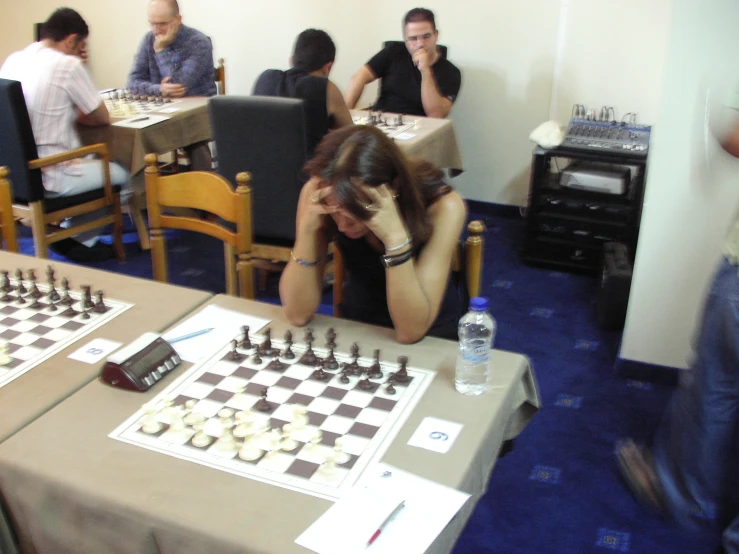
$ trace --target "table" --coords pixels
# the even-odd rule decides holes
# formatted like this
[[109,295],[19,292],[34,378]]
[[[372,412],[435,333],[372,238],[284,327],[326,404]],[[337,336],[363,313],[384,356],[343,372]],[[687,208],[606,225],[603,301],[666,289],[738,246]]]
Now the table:
[[[95,381],[0,445],[0,490],[18,530],[22,550],[42,554],[119,552],[124,553],[306,553],[293,540],[331,505],[328,501],[215,470],[110,439],[106,436],[162,387],[140,394],[114,389]],[[336,329],[339,342],[361,341],[364,349],[379,347],[386,359],[408,354],[412,364],[439,372],[386,453],[383,461],[446,485],[471,493],[473,497],[436,540],[429,552],[449,552],[484,490],[502,441],[517,435],[539,408],[539,395],[530,365],[522,355],[495,350],[493,380],[489,393],[476,397],[466,397],[454,391],[453,376],[457,343],[428,337],[413,346],[395,343],[392,330],[318,315],[311,325],[319,338],[330,325]],[[408,446],[407,441],[424,416],[433,416],[465,424],[451,451],[444,455]],[[279,307],[221,295],[208,302],[272,320],[271,327],[277,337],[290,327]],[[175,370],[179,375],[186,367]]]
[[[82,143],[86,145],[103,142],[108,144],[111,155],[111,160],[119,163],[133,175],[145,168],[144,157],[147,153],[164,154],[197,142],[209,140],[211,136],[208,107],[208,97],[188,97],[179,99],[175,103],[162,105],[163,109],[179,107],[179,111],[167,115],[169,119],[160,123],[139,129],[112,125],[100,127],[77,126]],[[128,118],[127,117],[112,118],[113,122]],[[148,112],[156,115],[156,111]]]
[[[416,126],[407,132],[416,135],[408,139],[395,139],[396,143],[405,154],[412,157],[421,157],[439,167],[444,169],[448,168],[455,176],[463,171],[462,159],[452,121],[448,119],[433,118],[404,115],[404,122],[416,122]],[[359,118],[368,116],[368,112],[364,110],[350,110],[352,116],[355,121]],[[387,113],[382,115],[391,121],[395,118],[396,114]]]

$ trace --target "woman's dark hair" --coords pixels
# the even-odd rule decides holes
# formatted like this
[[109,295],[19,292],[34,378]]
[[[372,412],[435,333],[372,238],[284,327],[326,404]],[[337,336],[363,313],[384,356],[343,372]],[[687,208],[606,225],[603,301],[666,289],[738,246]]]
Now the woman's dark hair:
[[424,244],[431,235],[431,225],[426,216],[427,208],[439,198],[453,189],[443,181],[443,174],[438,168],[427,162],[408,159],[391,139],[380,130],[371,126],[359,125],[343,127],[326,135],[316,149],[314,157],[307,163],[304,169],[309,176],[318,178],[326,184],[334,187],[335,195],[340,205],[359,220],[366,221],[374,214],[365,207],[370,201],[358,185],[364,184],[375,188],[386,183],[392,193],[398,195],[396,199],[403,219],[415,243]]

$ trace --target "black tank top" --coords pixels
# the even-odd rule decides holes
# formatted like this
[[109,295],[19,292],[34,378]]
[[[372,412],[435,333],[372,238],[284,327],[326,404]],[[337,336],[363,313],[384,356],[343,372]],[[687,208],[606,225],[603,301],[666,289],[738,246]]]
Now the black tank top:
[[[381,254],[370,245],[365,238],[351,239],[337,231],[336,239],[342,254],[346,275],[343,291],[343,314],[345,318],[387,327],[393,327],[387,304],[385,269],[380,259]],[[453,279],[445,277],[448,281],[437,319],[426,335],[457,340],[457,328],[462,306],[461,292]],[[423,247],[416,249],[415,256],[419,255]]]
[[293,68],[287,71],[271,70],[264,71],[255,84],[253,94],[265,96],[276,96],[303,99],[306,128],[306,141],[308,160],[312,157],[315,147],[329,130],[330,119],[327,110],[327,78],[310,75],[304,71]]

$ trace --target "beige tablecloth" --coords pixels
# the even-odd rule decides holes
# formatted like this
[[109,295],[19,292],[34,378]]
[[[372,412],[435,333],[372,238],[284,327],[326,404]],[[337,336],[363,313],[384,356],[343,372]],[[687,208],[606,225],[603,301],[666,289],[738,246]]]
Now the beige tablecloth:
[[[200,141],[210,140],[211,136],[208,108],[208,97],[189,97],[177,100],[176,103],[162,105],[163,109],[176,108],[180,111],[172,113],[163,113],[170,119],[141,129],[135,129],[113,125],[101,127],[77,126],[84,145],[104,142],[108,144],[111,154],[111,160],[119,163],[133,175],[145,168],[144,156],[148,153],[164,154]],[[112,122],[119,121],[127,118],[113,117]],[[157,115],[156,111],[146,112]]]
[[[415,122],[415,126],[405,133],[415,135],[410,138],[396,138],[394,142],[409,156],[423,158],[441,168],[452,170],[455,175],[463,171],[462,157],[457,142],[455,131],[451,120],[447,119],[432,118],[404,115],[403,120],[408,123]],[[362,110],[351,110],[352,117],[356,120],[361,117],[366,117],[369,112]],[[396,114],[382,114],[391,121],[395,119]]]
[[[0,490],[17,528],[24,552],[57,554],[146,553],[264,553],[287,554],[308,552],[293,541],[331,505],[328,501],[166,456],[108,438],[108,434],[144,403],[161,391],[161,386],[143,394],[114,389],[95,381],[0,446]],[[478,397],[466,397],[454,391],[453,375],[457,343],[428,337],[413,345],[400,345],[392,339],[392,330],[319,316],[312,324],[317,337],[323,337],[328,326],[336,328],[339,349],[359,340],[364,351],[380,347],[384,360],[407,354],[411,364],[439,372],[382,459],[387,463],[474,495],[436,540],[428,552],[449,552],[484,490],[502,441],[518,434],[538,409],[539,397],[531,368],[524,356],[495,350],[491,391]],[[407,445],[407,441],[426,415],[462,423],[464,427],[449,453],[440,454]],[[289,327],[279,307],[220,295],[211,302],[270,320],[274,336],[281,336]],[[303,333],[293,329],[297,341]]]

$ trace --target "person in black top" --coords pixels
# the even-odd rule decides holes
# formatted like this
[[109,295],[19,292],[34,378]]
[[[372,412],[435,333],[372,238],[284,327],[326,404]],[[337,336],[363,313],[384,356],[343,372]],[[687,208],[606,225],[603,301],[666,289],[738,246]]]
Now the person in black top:
[[447,117],[458,94],[461,84],[461,73],[444,55],[437,46],[438,36],[433,11],[416,7],[405,15],[403,25],[404,44],[391,43],[371,59],[352,76],[345,95],[346,104],[351,109],[355,107],[366,85],[381,77],[380,95],[374,109],[388,112],[442,118]]
[[450,283],[452,260],[466,220],[466,208],[461,196],[442,180],[442,171],[426,161],[407,159],[395,143],[380,130],[371,126],[357,125],[330,132],[318,146],[314,158],[306,164],[305,172],[311,177],[301,190],[296,221],[296,239],[290,261],[283,272],[280,283],[280,295],[287,319],[294,325],[304,326],[317,310],[322,292],[322,280],[328,242],[335,239],[349,274],[344,284],[344,312],[352,319],[394,327],[399,343],[413,343],[428,334],[456,339],[457,323],[462,311],[461,301]]
[[353,124],[352,119],[339,88],[327,78],[335,60],[336,47],[330,36],[322,30],[308,29],[299,34],[296,40],[291,61],[292,68],[286,71],[272,69],[264,71],[257,80],[254,86],[253,95],[276,96],[303,99],[306,125],[306,140],[308,156],[310,159],[316,146],[327,132],[331,129]]

